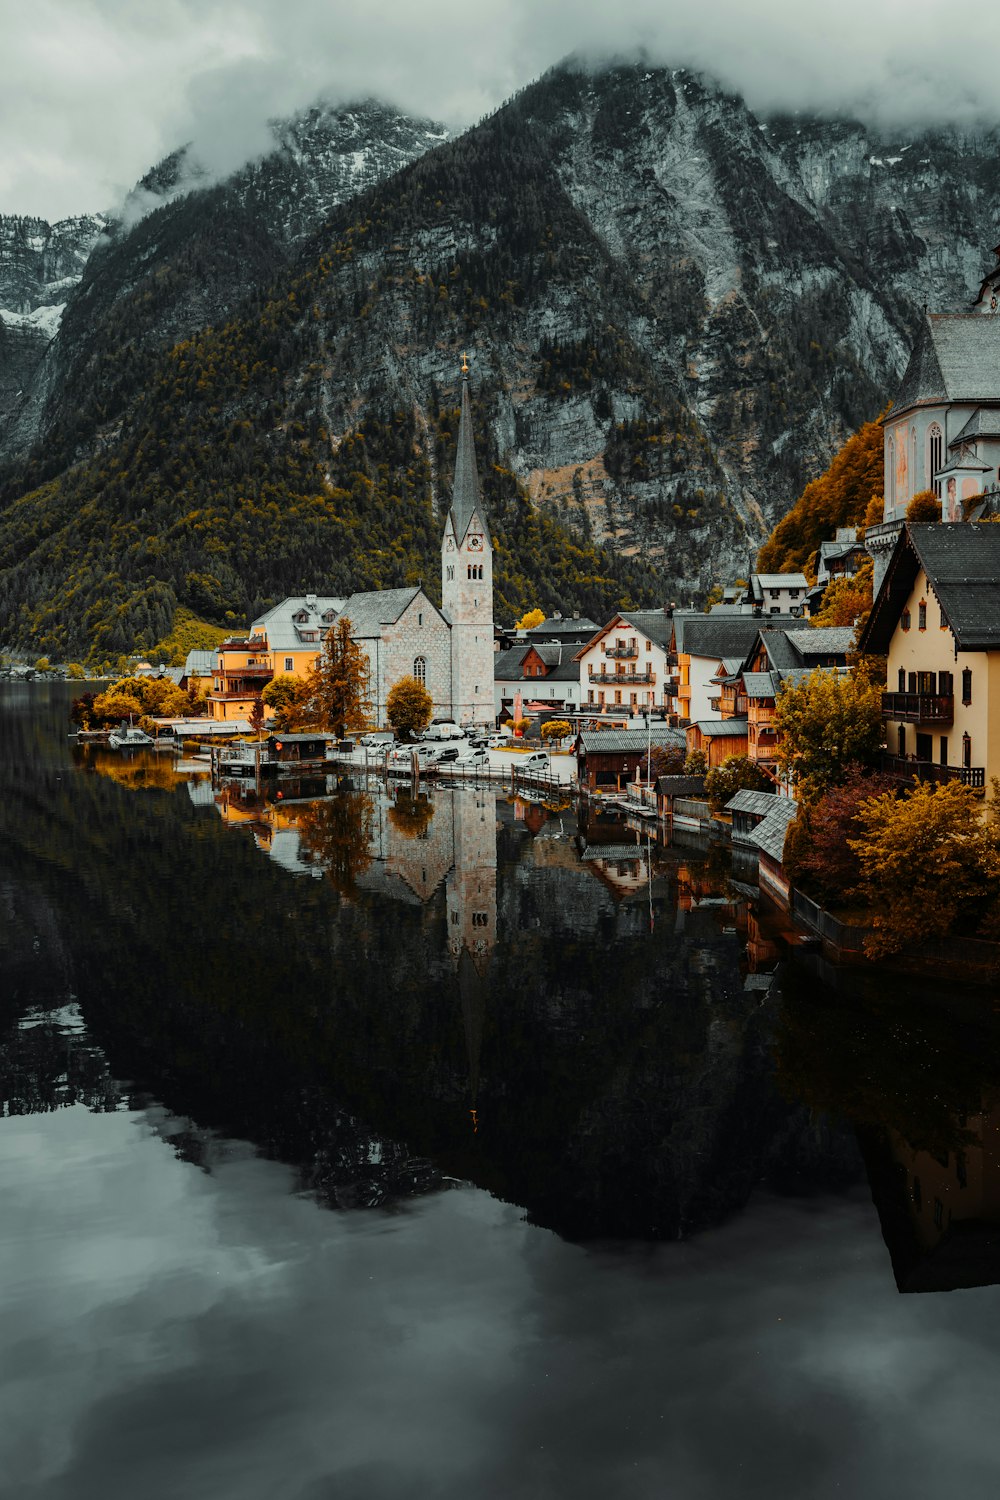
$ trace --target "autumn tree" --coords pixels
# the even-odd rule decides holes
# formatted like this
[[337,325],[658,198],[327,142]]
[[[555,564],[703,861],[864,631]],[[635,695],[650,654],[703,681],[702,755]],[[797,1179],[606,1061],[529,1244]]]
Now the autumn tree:
[[289,733],[304,727],[309,720],[313,693],[310,682],[290,674],[278,674],[265,685],[261,695],[262,703],[272,710],[272,726],[278,732]]
[[844,445],[834,457],[825,473],[809,483],[790,511],[785,515],[759,553],[758,567],[761,572],[786,572],[804,568],[823,540],[833,537],[839,527],[860,525],[865,518],[872,495],[883,490],[883,429],[877,420],[864,424]]
[[879,772],[871,772],[856,765],[848,768],[841,785],[832,787],[811,803],[801,805],[797,817],[788,829],[783,854],[784,867],[793,884],[815,899],[827,904],[842,902],[857,885],[861,874],[858,857],[847,840],[859,836],[858,810],[863,803],[875,797],[894,793],[895,784],[891,778]]
[[835,626],[857,626],[859,632],[867,620],[873,601],[873,562],[866,559],[851,578],[846,576],[833,578],[824,592],[821,607],[810,619],[809,624],[814,627]]
[[745,756],[729,756],[719,765],[708,770],[705,781],[705,790],[713,811],[719,811],[741,789],[766,791],[773,789],[773,782],[756,762]]
[[680,775],[684,773],[686,756],[684,749],[676,745],[653,745],[648,756],[648,779],[653,780],[662,776]]
[[327,633],[319,665],[310,680],[315,711],[320,727],[332,729],[339,739],[349,730],[363,729],[368,725],[371,706],[369,695],[369,670],[367,654],[351,637],[351,620],[342,614]]
[[526,612],[515,624],[515,630],[530,630],[544,623],[546,617],[545,612],[541,609],[536,607]]
[[541,725],[540,736],[543,741],[559,741],[569,736],[572,731],[570,721],[555,719],[547,721]]
[[934,490],[925,490],[915,494],[907,505],[906,512],[906,520],[911,523],[935,523],[941,521],[941,501]]
[[805,800],[811,800],[842,781],[850,765],[874,767],[883,743],[881,703],[882,683],[867,658],[850,673],[818,667],[799,685],[785,679],[776,698],[775,721],[779,736],[777,756],[782,770],[799,782]]
[[981,821],[981,803],[972,789],[957,780],[939,786],[920,781],[900,800],[888,792],[860,803],[855,816],[859,832],[848,841],[857,859],[860,873],[855,892],[871,914],[874,931],[865,947],[871,958],[894,954],[909,944],[946,936],[962,916],[968,922],[981,911],[996,862],[996,833]]
[[705,775],[708,770],[708,760],[704,751],[700,749],[693,749],[686,756],[683,769],[685,774],[690,776]]
[[396,734],[402,737],[415,737],[429,724],[433,710],[433,700],[424,683],[410,674],[398,680],[389,691],[386,702],[386,709],[388,720]]
[[298,811],[297,826],[302,848],[311,862],[322,870],[336,890],[347,899],[354,899],[357,893],[357,880],[371,865],[375,807],[373,799],[366,794],[340,795],[330,800],[309,802]]
[[261,698],[256,698],[252,705],[248,717],[251,730],[259,739],[264,728],[265,718],[264,705]]

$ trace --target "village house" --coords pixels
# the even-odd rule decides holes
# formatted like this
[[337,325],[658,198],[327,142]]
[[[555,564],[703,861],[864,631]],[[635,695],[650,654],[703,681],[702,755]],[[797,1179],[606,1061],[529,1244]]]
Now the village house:
[[899,535],[867,623],[859,639],[859,651],[887,656],[887,691],[882,695],[887,747],[886,769],[902,777],[944,782],[956,779],[975,788],[985,788],[1000,768],[1000,524],[970,523],[959,525],[905,525]]
[[685,730],[687,755],[698,751],[705,755],[708,770],[718,766],[729,758],[746,756],[748,727],[747,717],[736,717],[724,720],[718,717],[688,724]]
[[[737,657],[742,660],[753,644],[761,627],[761,619],[750,614],[721,614],[686,611],[674,611],[670,649],[676,658],[673,688],[669,701],[669,711],[682,725],[721,717],[718,675],[720,661]],[[781,616],[768,619],[772,628],[796,627],[801,623],[793,616]]]
[[649,729],[613,729],[583,730],[577,737],[576,750],[579,784],[593,790],[622,790],[635,776],[638,767],[641,779],[645,780],[647,752],[650,746],[684,750],[684,735],[662,724],[652,724]]
[[574,714],[579,710],[580,677],[576,654],[576,642],[535,642],[533,636],[496,656],[494,663],[495,700],[494,706],[496,717],[509,716],[513,711],[516,693],[521,692],[523,712],[536,711],[551,715],[567,713]]
[[792,629],[762,628],[742,663],[727,677],[720,677],[720,708],[724,717],[739,716],[747,719],[747,756],[772,774],[777,772],[777,747],[776,702],[782,683],[801,684],[817,668],[847,671],[847,656],[854,638],[854,627],[805,627]]
[[631,717],[666,708],[670,700],[672,685],[671,616],[662,609],[616,614],[607,624],[598,630],[576,654],[581,712],[624,711]]

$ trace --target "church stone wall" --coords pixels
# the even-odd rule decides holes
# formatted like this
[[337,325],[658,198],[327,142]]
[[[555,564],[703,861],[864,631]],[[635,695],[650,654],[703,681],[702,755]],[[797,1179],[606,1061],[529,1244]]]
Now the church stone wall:
[[421,656],[426,663],[425,684],[434,704],[433,716],[442,717],[451,713],[451,633],[446,621],[425,594],[419,593],[395,623],[383,626],[381,638],[359,638],[358,642],[367,652],[371,677],[372,717],[378,727],[386,727],[386,701],[389,690],[403,677],[413,675],[416,661]]

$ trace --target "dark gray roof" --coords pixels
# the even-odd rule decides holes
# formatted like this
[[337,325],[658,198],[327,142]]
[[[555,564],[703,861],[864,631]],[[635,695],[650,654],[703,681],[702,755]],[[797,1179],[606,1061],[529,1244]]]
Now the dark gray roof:
[[979,407],[970,417],[956,436],[949,444],[949,448],[954,448],[965,442],[969,442],[979,438],[1000,438],[1000,409]]
[[645,858],[645,848],[637,843],[609,843],[605,844],[588,845],[581,853],[581,860],[586,861],[611,861],[616,863],[636,861]]
[[773,796],[771,800],[773,804],[762,822],[748,834],[749,840],[776,862],[781,863],[785,838],[789,824],[797,817],[798,805],[792,798]]
[[745,717],[735,717],[727,720],[717,719],[700,720],[688,727],[696,727],[705,738],[746,736],[747,732],[748,722]]
[[971,472],[988,473],[992,472],[992,466],[973,457],[960,458],[956,457],[946,466],[936,471],[936,476],[940,478],[953,474],[957,475]]
[[775,798],[773,793],[761,790],[741,789],[730,800],[725,806],[725,811],[768,815],[773,809]]
[[530,647],[523,644],[496,655],[494,661],[494,674],[495,680],[520,680],[522,676],[522,664],[529,651]]
[[532,643],[532,648],[546,666],[551,667],[556,666],[560,663],[562,655],[562,646],[557,643]]
[[656,788],[660,795],[688,797],[703,794],[705,785],[705,779],[704,775],[687,776],[683,775],[657,777]]
[[476,463],[468,382],[465,377],[462,384],[461,409],[451,507],[450,512],[457,540],[460,545],[469,529],[474,513],[479,516],[484,532],[488,535],[487,523],[480,490]]
[[558,636],[578,636],[582,639],[587,639],[601,628],[597,623],[586,617],[575,618],[565,617],[554,617],[545,621],[525,633],[528,640],[546,640]]
[[[789,638],[785,628],[762,628],[759,632],[760,639],[772,668],[778,670],[785,670],[800,666],[801,658]],[[756,639],[746,657],[747,661],[756,651]]]
[[979,314],[933,314],[925,317],[893,405],[892,417],[917,404],[967,401],[990,404],[998,401],[997,372],[1000,367],[1000,319]]
[[685,748],[686,739],[683,731],[654,723],[647,737],[647,729],[619,730],[593,730],[581,731],[579,738],[580,746],[584,753],[633,753],[647,750],[647,742],[655,746],[661,746]]
[[[693,656],[713,657],[717,660],[739,655],[743,658],[755,641],[762,626],[762,617],[751,615],[701,615],[676,618],[677,650]],[[769,617],[781,625],[792,623],[794,616]]]
[[562,650],[562,659],[549,672],[545,680],[554,681],[571,681],[579,683],[580,679],[580,665],[574,658],[571,648],[568,646]]
[[920,567],[925,570],[960,650],[1000,649],[1000,523],[907,524],[900,533],[868,622],[859,639],[858,650],[885,654]]
[[749,698],[754,699],[768,698],[776,696],[780,679],[777,673],[766,672],[744,672],[743,677],[744,694]]
[[834,655],[846,655],[851,648],[854,638],[854,627],[807,627],[786,630],[785,634],[801,658],[806,660],[810,657]]
[[[419,587],[410,587],[358,593],[351,595],[343,604],[341,614],[350,620],[352,637],[364,638],[380,635],[382,625],[393,623],[398,620],[408,606],[422,591]],[[433,609],[431,602],[427,600],[428,606]]]
[[661,610],[632,611],[620,614],[620,618],[633,626],[665,649],[669,647],[673,625],[673,619]]

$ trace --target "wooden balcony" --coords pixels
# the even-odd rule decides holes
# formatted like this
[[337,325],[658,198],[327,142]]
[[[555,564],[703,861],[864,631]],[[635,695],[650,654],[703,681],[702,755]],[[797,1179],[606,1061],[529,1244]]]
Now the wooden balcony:
[[619,659],[633,659],[638,657],[638,644],[634,645],[614,646],[606,646],[604,653],[607,657]]
[[958,767],[902,757],[883,754],[882,767],[887,774],[908,780],[913,778],[938,784],[956,781],[975,789],[985,789],[985,767]]
[[882,712],[885,717],[894,721],[916,723],[952,724],[954,717],[954,694],[938,695],[898,692],[883,692],[882,697]]
[[593,672],[588,680],[597,683],[612,683],[618,685],[648,685],[655,683],[655,673],[648,670],[640,672],[629,673],[619,670],[602,670]]

